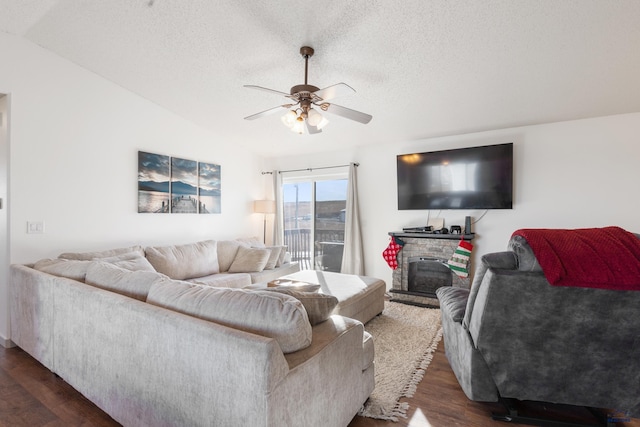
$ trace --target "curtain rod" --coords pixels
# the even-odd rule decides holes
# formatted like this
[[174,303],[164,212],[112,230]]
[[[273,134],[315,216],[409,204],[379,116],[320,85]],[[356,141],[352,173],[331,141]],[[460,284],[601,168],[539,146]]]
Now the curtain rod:
[[[278,171],[278,173],[296,172],[303,171],[308,171],[310,172],[314,170],[327,169],[334,168],[347,167],[351,165],[352,164],[357,167],[359,166],[359,163],[354,162],[346,165],[329,166],[325,167],[307,168],[290,170]],[[271,171],[264,171],[260,173],[263,175],[268,174],[273,174],[273,172]]]

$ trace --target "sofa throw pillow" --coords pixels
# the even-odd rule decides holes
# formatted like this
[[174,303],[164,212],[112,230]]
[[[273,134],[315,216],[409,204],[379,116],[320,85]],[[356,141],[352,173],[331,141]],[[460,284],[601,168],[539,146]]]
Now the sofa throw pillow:
[[86,260],[58,259],[43,259],[36,262],[33,268],[40,271],[57,276],[79,281],[84,282],[89,265],[92,261]]
[[82,260],[92,260],[100,258],[104,258],[117,256],[125,254],[136,253],[142,256],[146,255],[142,246],[136,245],[134,246],[101,251],[89,252],[67,252],[61,254],[57,257],[61,259]]
[[230,273],[240,273],[259,272],[263,271],[268,261],[271,251],[267,249],[257,248],[252,248],[244,246],[240,246],[235,258],[228,271]]
[[217,242],[217,251],[219,267],[220,272],[227,272],[229,268],[233,262],[237,254],[239,247],[243,245],[241,242],[234,240],[222,240]]
[[312,334],[311,327],[305,310],[300,301],[286,295],[266,292],[260,293],[242,289],[218,288],[165,279],[160,279],[152,285],[147,298],[147,302],[162,307],[234,328],[276,339],[284,354],[307,348],[311,344]]
[[213,240],[209,240],[189,244],[158,247],[147,247],[145,250],[146,257],[156,271],[164,274],[173,279],[182,280],[206,276],[212,274],[219,273],[219,266],[217,254],[217,243]]
[[91,261],[87,270],[85,282],[89,285],[97,287],[137,299],[145,302],[151,285],[160,278],[166,278],[166,276],[155,271],[143,271],[145,270],[132,271],[114,264],[101,261]]
[[270,254],[267,262],[264,268],[266,270],[271,270],[275,268],[279,259],[282,250],[280,246],[269,246],[264,249],[266,249],[270,250]]
[[287,254],[287,252],[288,246],[284,245],[286,246],[281,246],[281,250],[279,256],[279,258],[276,264],[276,267],[281,267],[285,262],[285,258]]
[[[265,290],[292,296],[302,303],[307,313],[311,325],[313,326],[325,321],[330,317],[334,309],[338,303],[336,296],[314,292],[306,292],[297,290],[292,287],[284,286],[280,287],[268,288]],[[262,290],[258,292],[266,292]]]

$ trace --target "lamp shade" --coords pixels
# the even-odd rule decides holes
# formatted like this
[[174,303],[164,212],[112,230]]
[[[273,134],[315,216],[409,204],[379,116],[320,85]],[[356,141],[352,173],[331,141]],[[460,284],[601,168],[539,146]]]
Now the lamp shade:
[[256,213],[271,214],[275,213],[276,209],[275,201],[273,200],[255,200],[254,203],[254,212]]

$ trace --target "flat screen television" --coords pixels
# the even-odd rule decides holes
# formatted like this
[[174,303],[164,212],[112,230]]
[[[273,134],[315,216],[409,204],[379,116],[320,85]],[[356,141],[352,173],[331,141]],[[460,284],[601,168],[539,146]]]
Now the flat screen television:
[[399,210],[466,209],[511,209],[513,201],[513,143],[429,152],[397,155],[397,189]]

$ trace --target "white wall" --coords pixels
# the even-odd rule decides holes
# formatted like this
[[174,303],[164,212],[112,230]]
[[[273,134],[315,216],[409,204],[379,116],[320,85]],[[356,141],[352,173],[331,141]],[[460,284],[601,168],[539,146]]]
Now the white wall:
[[[514,142],[514,208],[510,210],[491,210],[473,227],[475,232],[473,260],[486,253],[504,250],[512,232],[519,228],[573,228],[617,225],[631,231],[640,232],[640,199],[638,189],[640,178],[640,145],[637,140],[640,133],[640,113],[508,129],[415,141],[399,141],[383,145],[363,147],[348,151],[309,156],[272,158],[270,167],[276,169],[293,169],[344,164],[353,161],[359,162],[358,179],[365,251],[366,274],[384,279],[390,287],[391,272],[381,255],[389,240],[388,232],[400,230],[404,227],[425,225],[428,211],[397,211],[396,186],[396,155],[417,152],[510,142]],[[485,211],[444,210],[440,216],[445,218],[445,225],[464,224],[464,217],[469,214],[476,221]],[[431,211],[432,218],[439,212]]]
[[[8,176],[7,172],[8,156],[8,97],[0,92],[0,198],[2,205],[0,208],[0,305],[4,301],[8,301],[8,267],[9,261],[8,252],[9,246],[7,205],[7,180]],[[7,331],[9,328],[9,311],[0,309],[0,331]],[[0,333],[0,344],[6,347],[10,344],[7,340],[7,336]]]
[[[264,197],[264,185],[260,174],[265,160],[237,150],[207,131],[69,62],[17,37],[0,34],[0,53],[3,65],[0,69],[0,93],[11,94],[9,205],[10,225],[10,260],[14,263],[33,262],[44,257],[54,257],[63,251],[97,250],[132,244],[144,245],[185,243],[208,238],[230,238],[262,234],[262,217],[252,213],[252,200]],[[137,154],[139,150],[222,165],[222,215],[170,214],[137,214]],[[26,234],[26,221],[45,221],[45,234]],[[6,315],[8,309],[5,298],[0,305],[0,318]],[[8,329],[0,323],[0,336],[8,336]]]

